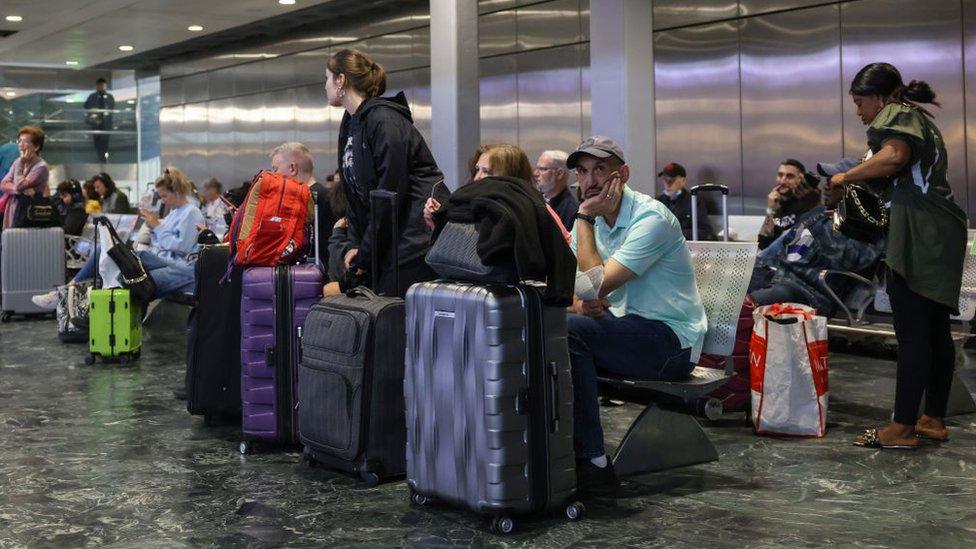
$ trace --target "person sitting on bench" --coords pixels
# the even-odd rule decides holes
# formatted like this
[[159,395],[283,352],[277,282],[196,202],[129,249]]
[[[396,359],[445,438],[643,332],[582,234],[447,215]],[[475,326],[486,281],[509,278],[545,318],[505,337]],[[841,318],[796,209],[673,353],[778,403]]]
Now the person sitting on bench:
[[603,272],[590,277],[592,288],[578,286],[568,323],[568,338],[574,385],[574,440],[580,494],[587,495],[613,495],[618,483],[605,451],[599,414],[597,370],[641,380],[682,380],[688,377],[699,355],[708,323],[696,285],[690,253],[677,218],[658,200],[625,187],[630,174],[621,147],[609,137],[592,136],[567,158],[567,167],[576,169],[583,197],[574,226],[571,245],[578,258],[578,271],[586,274]]
[[[832,229],[832,221],[825,211],[834,209],[841,196],[829,189],[824,189],[822,205],[818,188],[819,178],[807,173],[804,182],[795,182],[791,191],[780,196],[792,196],[796,204],[792,209],[796,212],[795,224],[758,254],[748,291],[749,298],[756,306],[782,302],[797,302],[816,308],[821,315],[829,316],[835,312],[836,305],[819,283],[819,273],[825,269],[862,273],[877,266],[884,247],[884,240],[871,244],[852,239]],[[847,280],[832,284],[832,288],[843,299],[853,286]]]
[[[195,285],[194,265],[195,261],[193,254],[198,250],[197,235],[197,226],[204,223],[203,214],[189,198],[192,192],[192,186],[184,174],[175,167],[167,167],[154,184],[161,199],[170,212],[162,219],[154,212],[142,208],[141,215],[150,230],[151,245],[149,249],[136,252],[145,269],[156,285],[155,298],[162,298],[177,292],[193,292]],[[70,283],[76,283],[95,278],[99,265],[99,247],[95,247],[83,266]],[[52,310],[57,307],[57,289],[47,293],[32,297],[33,304]]]

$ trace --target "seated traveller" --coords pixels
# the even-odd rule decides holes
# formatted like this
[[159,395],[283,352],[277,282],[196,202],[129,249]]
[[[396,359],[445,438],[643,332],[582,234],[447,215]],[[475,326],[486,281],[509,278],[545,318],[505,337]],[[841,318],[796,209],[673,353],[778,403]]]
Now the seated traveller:
[[84,199],[82,195],[82,189],[80,184],[77,180],[69,179],[58,184],[57,188],[57,192],[59,199],[57,206],[62,219],[62,225],[65,235],[80,235],[87,220],[88,215],[85,211]]
[[[477,159],[473,166],[472,173],[472,182],[491,176],[515,177],[534,187],[533,180],[533,170],[523,150],[515,145],[505,144],[496,144],[479,147],[475,155]],[[440,209],[442,203],[433,197],[429,197],[425,203],[424,214],[424,220],[429,228],[433,228],[434,224],[432,214]],[[558,213],[547,203],[547,210],[560,229],[568,243],[570,234],[565,227]]]
[[[678,163],[667,163],[658,175],[664,183],[664,191],[656,199],[661,202],[672,212],[679,221],[686,240],[691,240],[693,236],[692,223],[691,194],[685,187],[686,183],[686,169]],[[709,220],[707,207],[702,197],[698,196],[696,200],[698,217],[698,240],[717,240],[716,236]]]
[[592,293],[576,296],[568,320],[568,336],[574,388],[574,442],[580,493],[586,495],[613,494],[618,482],[606,454],[599,414],[597,377],[598,371],[646,380],[681,380],[687,378],[699,356],[708,324],[695,281],[691,257],[677,219],[661,202],[626,186],[630,173],[620,146],[607,136],[593,136],[584,141],[568,158],[567,167],[576,169],[584,200],[580,205],[571,243],[581,272],[603,268],[602,283],[595,284]]
[[810,187],[816,187],[818,183],[816,176],[808,173],[802,163],[794,159],[786,159],[778,166],[776,185],[768,195],[767,216],[760,230],[758,238],[760,251],[764,249],[796,222],[797,212],[797,202],[794,193],[801,183],[806,183]]
[[533,172],[535,183],[549,207],[557,213],[563,225],[567,230],[571,229],[575,221],[574,217],[577,212],[579,203],[574,191],[568,187],[569,177],[569,172],[566,166],[567,153],[560,150],[548,150],[540,154]]
[[[136,252],[143,265],[156,284],[156,298],[161,298],[176,292],[193,292],[195,285],[193,252],[197,251],[197,225],[203,224],[204,218],[198,207],[187,200],[192,191],[192,187],[186,177],[176,168],[168,167],[155,183],[155,187],[161,199],[170,211],[162,220],[155,212],[144,209],[139,210],[144,222],[150,229],[151,245],[149,249]],[[72,283],[93,279],[98,268],[99,250],[97,246],[76,276],[72,279]],[[31,299],[37,306],[54,310],[57,305],[57,290],[36,296]]]
[[[792,195],[797,202],[793,210],[796,216],[794,225],[758,254],[748,292],[751,300],[758,306],[780,302],[797,302],[816,308],[820,314],[828,316],[835,312],[836,305],[819,284],[819,274],[823,269],[863,272],[876,266],[884,248],[884,240],[869,245],[833,230],[831,217],[825,211],[834,209],[841,196],[828,187],[823,190],[823,204],[818,190],[805,183],[797,185],[795,193],[782,193],[778,200],[785,200]],[[832,287],[842,299],[850,288],[848,281],[832,282]]]
[[211,178],[204,183],[202,196],[203,202],[202,210],[204,214],[206,228],[212,231],[218,238],[222,238],[227,231],[226,214],[232,209],[221,198],[223,187],[222,183],[216,178]]

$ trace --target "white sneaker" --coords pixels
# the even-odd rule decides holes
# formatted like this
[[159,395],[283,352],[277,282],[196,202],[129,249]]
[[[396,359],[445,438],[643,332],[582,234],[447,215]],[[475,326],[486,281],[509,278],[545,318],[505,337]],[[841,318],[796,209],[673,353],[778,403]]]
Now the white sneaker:
[[47,293],[34,296],[31,299],[34,304],[39,307],[52,310],[56,309],[58,304],[58,290],[53,290]]

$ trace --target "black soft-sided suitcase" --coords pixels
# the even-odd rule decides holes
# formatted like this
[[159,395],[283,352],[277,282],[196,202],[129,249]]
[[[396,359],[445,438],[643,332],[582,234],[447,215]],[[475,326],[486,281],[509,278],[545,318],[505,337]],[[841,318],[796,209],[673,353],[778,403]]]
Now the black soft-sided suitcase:
[[[358,474],[370,487],[383,480],[401,477],[405,471],[404,457],[405,439],[403,384],[405,337],[405,308],[403,299],[378,295],[366,287],[357,287],[343,295],[326,298],[311,308],[303,330],[298,378],[299,403],[297,412],[300,436],[306,460],[311,464],[320,464]],[[370,193],[374,251],[371,264],[374,288],[381,263],[380,250],[386,250],[391,256],[391,264],[398,265],[396,242],[398,237],[397,200],[396,193],[376,189]],[[390,233],[378,231],[382,218],[389,219]],[[393,288],[398,288],[398,272],[394,272]]]
[[405,391],[407,431],[407,479],[413,503],[423,505],[434,499],[492,516],[492,529],[507,534],[514,526],[512,515],[562,508],[573,521],[582,515],[582,505],[575,500],[576,481],[573,442],[572,387],[565,308],[543,306],[538,288],[520,285],[486,285],[438,281],[413,285],[406,296],[407,336]]
[[191,414],[204,416],[207,422],[215,418],[240,420],[241,414],[240,306],[242,293],[241,269],[237,269],[224,285],[219,282],[225,274],[229,257],[229,245],[216,245],[202,248],[195,266],[196,287],[195,292],[195,305],[191,311],[188,322],[186,365],[187,409]]
[[404,475],[405,430],[403,392],[404,346],[404,303],[403,299],[378,296],[363,286],[343,295],[330,297],[311,307],[303,329],[298,383],[299,405],[298,411],[299,431],[307,461],[359,474],[368,485]]

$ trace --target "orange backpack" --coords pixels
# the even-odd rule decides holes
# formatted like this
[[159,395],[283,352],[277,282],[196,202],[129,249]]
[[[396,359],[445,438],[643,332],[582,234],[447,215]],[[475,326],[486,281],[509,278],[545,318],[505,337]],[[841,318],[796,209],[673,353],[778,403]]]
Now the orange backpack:
[[306,254],[309,248],[308,227],[311,223],[313,210],[311,192],[306,185],[275,172],[262,171],[254,177],[244,201],[234,215],[229,233],[231,263],[228,273],[234,265],[246,267],[255,266],[273,266],[292,263]]

